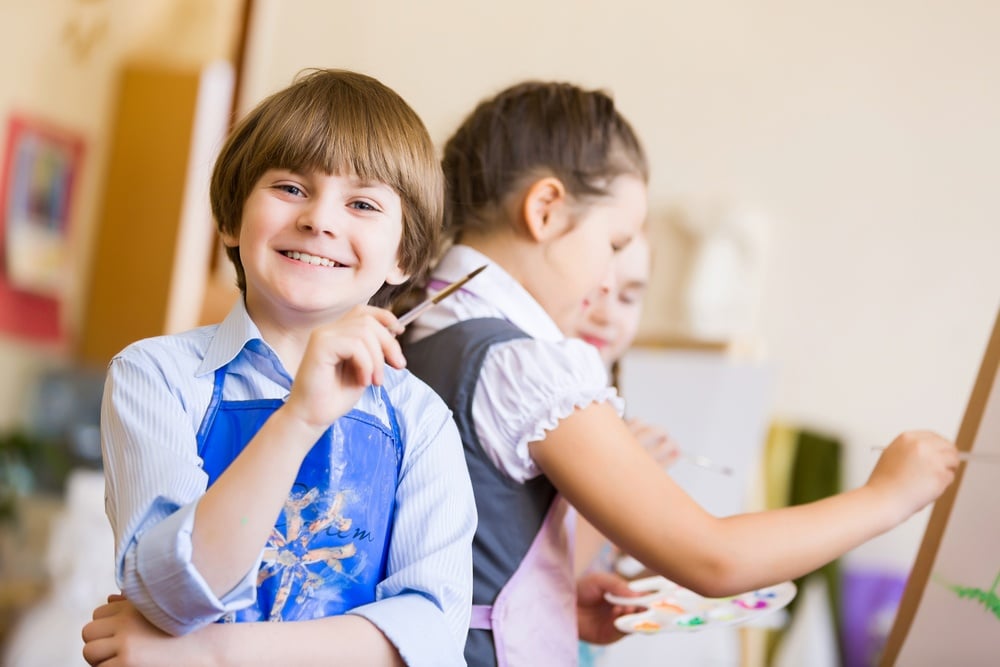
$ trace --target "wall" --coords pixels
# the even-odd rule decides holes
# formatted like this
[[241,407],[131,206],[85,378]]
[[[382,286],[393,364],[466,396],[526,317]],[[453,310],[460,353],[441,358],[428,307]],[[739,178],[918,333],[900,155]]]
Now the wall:
[[[128,59],[152,60],[165,65],[186,65],[232,56],[242,4],[239,0],[146,0],[137,3],[126,0],[43,0],[30,3],[0,0],[0,120],[4,127],[0,139],[0,155],[5,149],[7,115],[14,111],[37,116],[81,134],[86,142],[84,160],[74,195],[70,241],[74,250],[64,307],[65,320],[71,332],[79,327],[84,293],[88,286],[89,262],[106,159],[107,145],[120,65]],[[70,350],[38,346],[32,342],[0,336],[0,427],[17,422],[24,410],[29,387],[43,368],[68,362]]]
[[[840,434],[849,446],[848,483],[861,483],[875,461],[870,446],[885,444],[903,428],[928,428],[955,436],[1000,299],[1000,201],[995,194],[1000,138],[1000,4],[989,1],[804,3],[782,0],[641,1],[477,2],[457,1],[330,3],[319,0],[259,0],[256,5],[242,107],[286,84],[300,67],[331,66],[357,69],[376,76],[400,92],[424,118],[434,138],[441,142],[478,99],[520,78],[563,78],[610,89],[645,141],[652,161],[651,203],[654,217],[685,195],[719,195],[757,208],[772,220],[770,253],[756,345],[779,368],[775,415]],[[908,568],[923,528],[925,514],[850,555],[862,561]],[[646,327],[662,326],[663,311],[652,304]]]

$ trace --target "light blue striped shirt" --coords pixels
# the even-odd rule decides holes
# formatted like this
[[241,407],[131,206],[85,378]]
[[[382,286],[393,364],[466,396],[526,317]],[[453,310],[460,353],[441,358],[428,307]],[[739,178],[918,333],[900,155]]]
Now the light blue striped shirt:
[[[214,595],[192,563],[191,537],[196,506],[208,481],[197,452],[196,434],[210,401],[215,370],[229,363],[224,389],[224,400],[287,398],[292,382],[274,351],[264,342],[240,299],[222,324],[204,327],[180,334],[150,338],[130,345],[111,361],[105,386],[101,428],[106,484],[106,506],[115,536],[117,580],[123,591],[151,622],[173,635],[188,633],[250,603],[255,597],[257,566],[221,599]],[[472,572],[471,543],[476,524],[475,506],[459,434],[447,406],[431,389],[410,373],[386,367],[385,388],[397,413],[404,448],[386,576],[376,589],[376,601],[353,610],[379,627],[410,665],[465,664],[462,656],[471,612]],[[368,389],[355,407],[388,422],[384,404],[375,388]]]

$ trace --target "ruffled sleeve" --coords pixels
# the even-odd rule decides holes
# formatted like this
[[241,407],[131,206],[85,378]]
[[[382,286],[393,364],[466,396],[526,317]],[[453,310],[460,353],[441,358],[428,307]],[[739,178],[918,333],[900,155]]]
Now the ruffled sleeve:
[[528,443],[545,439],[546,432],[553,429],[576,409],[597,402],[609,402],[622,415],[623,402],[608,384],[607,374],[596,349],[579,339],[568,339],[554,342],[531,339],[519,339],[494,346],[485,359],[477,385],[472,410],[477,435],[485,451],[494,464],[516,481],[522,482],[542,474],[530,456]]

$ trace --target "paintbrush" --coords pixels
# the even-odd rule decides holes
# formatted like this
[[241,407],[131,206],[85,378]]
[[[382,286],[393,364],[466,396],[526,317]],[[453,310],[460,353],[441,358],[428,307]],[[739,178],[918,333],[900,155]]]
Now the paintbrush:
[[[959,451],[958,454],[959,461],[972,462],[980,462],[1000,464],[1000,452],[981,452]],[[871,451],[883,451],[887,447],[881,446],[873,446]]]
[[734,469],[727,465],[719,463],[710,458],[705,456],[685,453],[681,452],[680,459],[693,465],[725,475],[730,476],[734,475]]
[[459,289],[466,283],[482,271],[488,265],[482,265],[464,277],[448,285],[398,318],[398,322],[401,327],[406,326],[430,308]]

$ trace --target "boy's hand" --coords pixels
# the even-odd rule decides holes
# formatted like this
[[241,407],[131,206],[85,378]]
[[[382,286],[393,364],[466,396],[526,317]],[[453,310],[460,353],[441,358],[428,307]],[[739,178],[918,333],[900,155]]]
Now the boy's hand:
[[352,309],[338,321],[316,328],[312,333],[297,373],[286,405],[303,422],[324,430],[351,409],[369,385],[380,385],[384,380],[384,368],[386,363],[395,368],[404,368],[406,363],[396,336],[400,328],[395,316],[387,310],[365,305]]
[[899,513],[895,518],[900,521],[911,515],[939,497],[952,481],[959,461],[957,451],[951,442],[934,433],[926,431],[910,431],[899,435],[885,450],[876,465],[867,483],[868,487],[877,490]]
[[156,667],[160,665],[167,667],[180,664],[191,665],[198,664],[198,651],[192,654],[184,654],[184,648],[189,642],[182,638],[171,637],[149,623],[131,603],[119,594],[108,597],[108,603],[97,607],[93,613],[93,620],[83,627],[82,636],[84,641],[83,656],[89,665],[102,665]]
[[680,450],[678,444],[660,427],[647,423],[635,418],[628,418],[626,423],[633,435],[652,457],[663,467],[668,467],[674,464],[680,456]]
[[612,604],[604,598],[606,592],[614,595],[635,597],[641,595],[630,588],[626,579],[609,572],[595,571],[581,577],[577,582],[577,605],[578,633],[581,640],[597,645],[609,644],[618,640],[625,636],[614,625],[614,620],[622,615],[639,611],[639,607],[629,607]]

